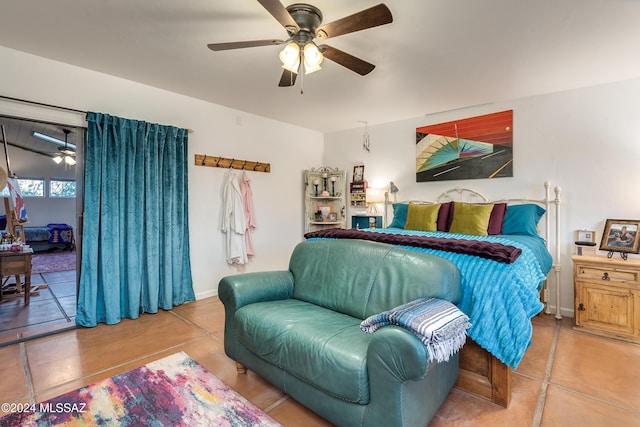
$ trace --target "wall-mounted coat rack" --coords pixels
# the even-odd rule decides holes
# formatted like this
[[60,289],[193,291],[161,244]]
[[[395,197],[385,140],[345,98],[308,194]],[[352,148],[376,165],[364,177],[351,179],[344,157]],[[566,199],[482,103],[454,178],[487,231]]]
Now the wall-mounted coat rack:
[[232,168],[240,170],[244,169],[245,170],[270,173],[270,164],[266,163],[232,158],[228,158],[196,154],[195,157],[195,166],[204,166],[226,168]]

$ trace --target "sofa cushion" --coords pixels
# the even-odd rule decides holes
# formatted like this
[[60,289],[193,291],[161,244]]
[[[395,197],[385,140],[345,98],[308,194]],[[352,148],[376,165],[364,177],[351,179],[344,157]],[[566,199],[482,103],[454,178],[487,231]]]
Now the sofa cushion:
[[461,297],[458,269],[449,261],[443,258],[382,243],[354,240],[330,240],[306,241],[296,246],[289,265],[294,281],[293,298],[313,304],[363,320],[369,316],[424,296],[430,296],[458,303]]
[[235,313],[236,326],[236,334],[240,342],[256,355],[301,380],[331,395],[352,403],[367,404],[369,400],[369,389],[366,359],[367,349],[372,336],[364,333],[360,330],[360,320],[347,315],[342,314],[305,302],[293,299],[254,303],[241,308]]

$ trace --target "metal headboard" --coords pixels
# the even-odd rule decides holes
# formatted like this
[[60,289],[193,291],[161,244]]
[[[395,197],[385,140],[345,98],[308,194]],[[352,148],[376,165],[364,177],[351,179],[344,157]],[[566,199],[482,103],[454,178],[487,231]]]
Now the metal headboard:
[[[560,277],[561,270],[560,217],[561,189],[558,185],[552,189],[556,196],[552,197],[550,181],[544,182],[545,194],[543,199],[519,198],[507,198],[495,200],[491,200],[484,195],[472,189],[458,187],[444,192],[437,196],[435,201],[415,200],[404,201],[400,203],[432,204],[453,201],[472,203],[502,203],[513,204],[534,203],[543,207],[547,211],[544,215],[544,232],[542,236],[550,253],[554,259],[552,270],[555,276],[556,290],[556,308],[555,319],[561,319],[561,284]],[[549,277],[546,278],[543,290],[543,301],[545,305],[545,313],[551,314],[549,303]],[[386,202],[384,212],[384,225],[388,226],[388,205],[392,202]],[[551,247],[552,225],[552,215],[555,219],[553,230],[553,247]],[[551,209],[551,205],[555,205],[555,209]]]

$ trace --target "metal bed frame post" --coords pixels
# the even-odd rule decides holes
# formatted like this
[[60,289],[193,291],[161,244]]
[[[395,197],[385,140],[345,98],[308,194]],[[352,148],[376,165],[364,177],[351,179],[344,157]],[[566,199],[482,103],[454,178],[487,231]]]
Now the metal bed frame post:
[[[545,190],[545,194],[544,203],[546,211],[545,218],[545,241],[548,253],[552,253],[551,248],[551,243],[550,239],[551,235],[551,231],[550,226],[551,222],[550,217],[550,206],[551,202],[550,195],[550,189],[551,185],[550,181],[545,181],[544,184]],[[545,314],[551,314],[550,303],[549,305],[550,300],[549,277],[546,277],[544,284],[543,294],[543,298],[545,305]]]
[[555,244],[556,252],[556,262],[554,267],[556,282],[556,313],[555,318],[559,320],[562,319],[561,310],[561,288],[560,283],[561,265],[560,260],[561,256],[560,225],[560,205],[561,201],[560,197],[561,189],[558,185],[554,188],[555,198],[554,202],[556,206],[556,240]]
[[[559,320],[562,319],[561,310],[561,281],[560,277],[561,269],[561,245],[560,238],[561,234],[560,229],[560,198],[561,188],[558,186],[554,187],[555,198],[551,200],[551,181],[545,181],[545,198],[544,202],[546,211],[545,220],[545,237],[547,249],[552,254],[550,236],[551,238],[551,227],[550,208],[552,203],[555,204],[555,253],[554,262],[552,268],[555,273],[556,293],[556,309],[555,318]],[[545,280],[544,291],[545,313],[552,314],[550,309],[549,298],[550,291],[549,286],[549,279]]]

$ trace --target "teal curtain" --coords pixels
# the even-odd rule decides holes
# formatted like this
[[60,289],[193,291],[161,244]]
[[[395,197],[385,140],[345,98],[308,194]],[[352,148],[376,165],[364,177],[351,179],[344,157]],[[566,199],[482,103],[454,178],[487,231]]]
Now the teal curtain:
[[98,323],[114,324],[125,318],[135,319],[142,313],[154,313],[195,299],[192,284],[188,230],[188,184],[187,161],[188,130],[89,112],[87,116],[88,124],[86,158],[84,218],[80,283],[76,324],[83,326],[94,326]]

